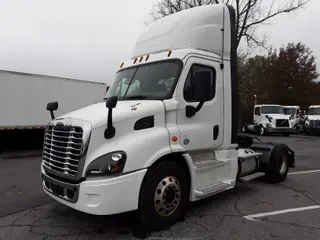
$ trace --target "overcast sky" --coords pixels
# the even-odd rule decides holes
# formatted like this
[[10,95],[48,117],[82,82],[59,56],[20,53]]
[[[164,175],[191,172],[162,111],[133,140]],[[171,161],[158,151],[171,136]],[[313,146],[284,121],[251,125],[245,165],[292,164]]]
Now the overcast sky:
[[[109,82],[122,61],[129,59],[136,40],[145,27],[143,22],[153,4],[154,0],[64,0],[0,0],[0,69],[27,72],[104,82]],[[320,0],[312,0],[306,8],[294,14],[273,18],[273,25],[260,28],[261,33],[266,32],[270,37],[270,44],[279,47],[288,43],[301,41],[312,49],[317,59],[318,68],[320,72],[320,26]]]

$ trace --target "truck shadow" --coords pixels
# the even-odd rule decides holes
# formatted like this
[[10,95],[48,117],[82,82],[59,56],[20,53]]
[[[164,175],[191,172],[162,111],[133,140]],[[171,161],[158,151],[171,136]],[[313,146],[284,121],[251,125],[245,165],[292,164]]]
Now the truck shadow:
[[[116,238],[123,234],[126,238],[134,236],[140,238],[145,234],[144,229],[141,229],[138,222],[137,211],[108,216],[98,216],[86,214],[72,209],[58,203],[52,203],[47,208],[42,210],[49,216],[39,220],[40,226],[47,226],[53,230],[59,228],[63,229],[62,234],[65,232],[74,236],[77,235],[98,235],[110,238]],[[249,185],[239,184],[236,188],[230,190],[207,198],[194,203],[190,203],[185,216],[179,221],[186,223],[186,219],[191,218],[195,218],[212,215],[219,215],[242,216],[240,211],[237,208],[237,202],[240,198],[239,196],[245,192],[247,194],[254,194],[255,188]],[[161,235],[161,231],[152,234]],[[67,235],[58,235],[62,237]]]

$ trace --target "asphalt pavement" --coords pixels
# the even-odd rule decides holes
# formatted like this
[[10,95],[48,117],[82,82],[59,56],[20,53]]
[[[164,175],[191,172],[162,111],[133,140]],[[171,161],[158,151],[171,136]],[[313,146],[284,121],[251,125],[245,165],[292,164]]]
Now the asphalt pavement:
[[[292,136],[288,137],[276,136],[269,136],[260,139],[285,143],[295,151],[296,161],[296,168],[291,170],[286,180],[279,184],[267,184],[261,179],[245,183],[237,183],[236,188],[195,203],[191,204],[184,220],[175,224],[169,229],[152,233],[147,239],[247,239],[292,239],[320,239],[320,191],[318,185],[320,181],[320,154],[320,138],[307,136]],[[52,201],[42,192],[40,180],[40,157],[35,157],[6,159],[0,157],[0,194],[5,197],[0,198],[0,239],[47,239],[136,239],[132,234],[132,227],[136,219],[134,213],[129,213],[112,216],[93,216],[76,211],[56,202]]]

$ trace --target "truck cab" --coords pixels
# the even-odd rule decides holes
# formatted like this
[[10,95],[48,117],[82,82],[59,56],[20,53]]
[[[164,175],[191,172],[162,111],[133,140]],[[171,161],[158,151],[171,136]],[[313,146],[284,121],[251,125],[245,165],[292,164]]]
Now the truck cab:
[[282,106],[284,111],[284,114],[290,116],[289,119],[290,122],[294,129],[300,122],[301,118],[301,111],[299,106],[290,106],[286,105],[288,106]]
[[309,105],[308,111],[306,117],[305,126],[305,130],[307,134],[319,134],[320,132],[320,105],[311,105],[310,107]]
[[253,115],[254,123],[251,127],[258,131],[260,135],[264,135],[267,133],[281,133],[284,135],[288,136],[289,134],[294,132],[293,126],[291,121],[290,120],[290,116],[286,115],[282,106],[281,105],[273,104],[262,104],[258,105],[255,105]]
[[43,189],[49,196],[65,205],[83,212],[99,215],[106,215],[138,210],[138,218],[145,229],[154,229],[165,228],[173,224],[185,210],[188,203],[234,188],[237,181],[246,181],[263,176],[273,182],[283,181],[286,177],[289,167],[294,167],[294,152],[285,145],[266,143],[254,143],[252,138],[238,135],[238,97],[235,12],[231,6],[219,4],[211,4],[182,11],[159,20],[148,27],[139,37],[132,54],[132,58],[121,63],[108,90],[105,101],[77,110],[56,118],[52,113],[58,106],[50,103],[47,108],[53,116],[46,129],[44,144],[43,159],[41,166]]

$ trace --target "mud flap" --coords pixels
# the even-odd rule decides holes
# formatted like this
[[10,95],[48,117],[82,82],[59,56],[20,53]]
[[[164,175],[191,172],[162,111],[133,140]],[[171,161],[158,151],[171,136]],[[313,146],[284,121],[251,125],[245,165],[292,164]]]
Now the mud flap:
[[285,144],[271,143],[253,143],[249,148],[255,151],[263,154],[259,157],[260,165],[261,169],[260,170],[264,172],[269,164],[270,164],[270,160],[274,150],[276,146],[281,145],[288,151],[288,166],[292,168],[296,167],[295,166],[295,154],[293,150],[286,145]]

